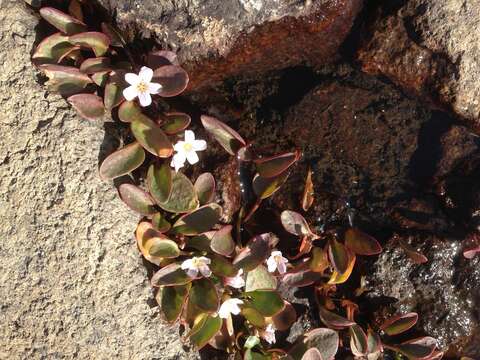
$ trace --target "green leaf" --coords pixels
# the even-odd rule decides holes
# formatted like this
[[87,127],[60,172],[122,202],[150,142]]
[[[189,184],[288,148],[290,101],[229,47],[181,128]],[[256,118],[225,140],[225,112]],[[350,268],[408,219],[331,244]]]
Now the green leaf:
[[355,228],[351,228],[346,231],[345,236],[345,246],[346,246],[355,253],[359,255],[375,255],[381,253],[382,248],[378,241],[369,235]]
[[87,85],[93,83],[89,76],[81,72],[75,67],[48,64],[46,65],[40,65],[39,68],[45,73],[49,80],[46,84],[51,91],[59,92],[61,95],[68,96],[84,91]]
[[129,207],[133,210],[143,215],[151,215],[156,212],[155,208],[155,204],[153,200],[146,192],[134,185],[130,184],[121,184],[118,189],[121,200]]
[[159,204],[165,203],[169,198],[172,191],[172,172],[167,162],[165,162],[160,165],[158,164],[152,164],[149,168],[147,174],[147,182],[148,188],[151,194],[155,201]]
[[367,349],[369,354],[375,353],[376,352],[383,351],[383,348],[381,340],[379,335],[375,332],[374,332],[370,329],[368,329],[367,334]]
[[275,277],[270,273],[268,271],[263,265],[259,265],[254,269],[250,271],[246,274],[246,278],[245,291],[252,291],[260,289],[277,289],[277,281]]
[[149,255],[146,245],[149,240],[154,237],[159,237],[163,235],[156,231],[153,227],[151,223],[146,221],[141,221],[137,226],[135,234],[137,245],[140,251],[144,258],[150,262],[159,266],[163,259],[159,257],[153,257]]
[[312,234],[308,224],[302,215],[296,212],[288,210],[286,210],[281,213],[281,220],[282,224],[286,231],[297,236],[301,237]]
[[121,70],[117,70],[112,72],[107,82],[105,87],[104,98],[105,107],[110,111],[119,105],[125,100],[123,94],[123,90],[126,86],[126,83],[124,79],[125,71]]
[[60,62],[62,58],[72,50],[76,47],[68,42],[68,36],[66,36],[61,33],[56,33],[44,39],[37,47],[32,57],[32,61],[37,65],[44,64],[54,64]]
[[215,231],[211,231],[192,237],[188,237],[185,239],[186,247],[188,248],[192,248],[201,251],[209,252],[211,250],[210,245],[211,239]]
[[282,310],[285,306],[283,301],[280,295],[276,291],[272,290],[257,290],[253,291],[244,293],[250,299],[249,303],[252,307],[259,311],[263,316],[270,317],[276,314]]
[[107,79],[108,81],[110,71],[105,71],[101,72],[98,72],[91,75],[91,79],[92,79],[94,83],[100,87],[104,87],[106,85]]
[[141,120],[147,117],[142,113],[141,109],[137,103],[133,101],[125,101],[120,105],[118,115],[119,115],[119,119],[123,122],[128,123],[134,122],[136,120]]
[[146,247],[148,252],[150,256],[154,257],[171,258],[177,258],[180,254],[180,250],[175,242],[169,239],[160,237],[155,237],[148,240],[145,247]]
[[105,116],[105,110],[102,99],[98,96],[93,94],[77,94],[69,97],[67,100],[76,110],[80,116],[88,120],[93,120],[91,121],[100,120]]
[[245,342],[244,347],[244,348],[251,349],[260,344],[260,340],[259,337],[255,336],[249,336]]
[[183,92],[186,88],[188,84],[189,80],[188,75],[184,69],[179,66],[173,65],[167,65],[159,68],[154,71],[153,77],[152,81],[161,84],[162,86],[157,94],[163,97],[171,97],[176,96]]
[[261,200],[268,198],[278,191],[283,184],[284,184],[287,179],[289,175],[289,171],[285,171],[285,172],[281,174],[276,177],[270,178],[264,178],[257,174],[254,176],[253,180],[252,185],[254,192],[258,198],[263,199]]
[[162,130],[168,135],[174,135],[186,129],[190,124],[191,118],[188,114],[176,112],[165,113],[165,118],[166,118],[164,122],[161,126]]
[[289,355],[295,360],[301,360],[303,356],[308,349],[315,348],[320,351],[322,359],[334,359],[336,352],[337,354],[339,343],[339,337],[336,331],[326,328],[318,328],[313,330],[312,330],[299,339],[289,352]]
[[80,46],[82,48],[90,49],[94,52],[96,57],[100,57],[106,54],[110,44],[110,40],[105,34],[98,32],[83,32],[78,34],[70,36],[69,41],[74,45]]
[[44,7],[40,9],[40,14],[44,19],[63,33],[69,35],[79,33],[84,31],[88,28],[84,23],[78,20],[71,16],[51,7]]
[[425,359],[429,357],[434,353],[436,346],[436,339],[429,337],[422,337],[416,339],[410,340],[399,345],[395,345],[393,348],[409,358],[410,359]]
[[352,353],[356,356],[362,357],[362,356],[366,355],[368,351],[368,347],[367,336],[363,330],[359,325],[355,324],[349,328],[350,340],[350,346]]
[[192,280],[181,267],[180,264],[172,263],[162,268],[154,274],[151,280],[151,284],[155,287],[164,286],[175,286],[189,284]]
[[184,307],[191,287],[191,283],[179,286],[163,287],[161,291],[157,293],[161,295],[160,301],[156,300],[160,305],[166,320],[171,323],[175,322],[179,317]]
[[333,329],[339,330],[342,329],[347,328],[355,324],[355,322],[349,320],[337,314],[332,312],[321,306],[319,310],[320,319],[321,319],[324,324]]
[[308,286],[314,283],[323,279],[322,273],[315,272],[308,269],[303,269],[298,271],[285,273],[282,279],[282,283],[290,287],[301,287]]
[[266,326],[266,322],[265,318],[259,311],[252,307],[242,307],[242,314],[250,323],[256,327],[261,328],[265,327]]
[[158,212],[152,216],[152,224],[156,230],[162,233],[164,233],[170,230],[171,226],[171,225],[160,212]]
[[210,268],[213,273],[218,276],[225,277],[234,277],[237,273],[238,270],[230,263],[230,261],[223,257],[213,254],[211,255],[209,255],[209,256],[211,260]]
[[145,153],[143,149],[139,144],[135,142],[126,146],[121,149],[116,151],[107,157],[103,162],[99,169],[100,177],[104,180],[110,180],[127,174],[141,166],[145,159]]
[[235,244],[231,234],[233,227],[232,225],[226,225],[214,233],[211,239],[210,246],[211,250],[212,250],[218,254],[225,256],[228,256],[232,254],[235,248]]
[[200,234],[209,230],[220,220],[222,214],[222,210],[221,206],[215,203],[211,203],[203,206],[192,212],[182,216],[181,218],[177,220],[172,229],[173,232],[184,235],[191,236]]
[[173,152],[173,148],[171,142],[162,130],[151,120],[145,116],[141,116],[134,120],[131,124],[131,130],[134,136],[141,145],[148,151],[154,155],[163,158],[167,158],[171,156]]
[[397,335],[406,331],[413,327],[417,323],[418,319],[418,314],[414,312],[410,312],[412,313],[400,314],[392,317],[386,321],[381,325],[380,329],[390,336]]
[[208,204],[214,200],[215,192],[215,179],[211,173],[202,173],[197,179],[194,185],[196,191],[201,205]]
[[172,188],[167,202],[157,204],[164,210],[173,213],[183,213],[190,212],[198,208],[199,202],[193,185],[187,177],[181,172],[175,173],[172,172]]
[[223,148],[231,155],[235,155],[240,148],[246,146],[246,143],[240,135],[234,130],[222,122],[217,119],[213,117],[202,115],[201,117],[201,121],[204,127],[209,133],[213,135]]
[[346,272],[348,268],[349,262],[349,258],[348,253],[344,245],[337,241],[338,240],[334,240],[329,243],[328,249],[328,253],[330,261],[333,266],[338,273],[342,274]]
[[218,309],[219,303],[219,299],[214,283],[210,280],[206,278],[202,278],[194,281],[190,294],[189,300],[197,307],[203,311],[210,313],[215,313]]
[[255,161],[257,171],[262,178],[269,178],[276,177],[283,173],[298,160],[301,156],[301,151],[295,151],[295,152],[278,155],[267,158],[263,158]]
[[252,270],[265,261],[270,253],[270,242],[272,237],[272,233],[264,233],[256,236],[250,240],[245,248],[235,257],[233,261],[233,265],[238,269],[244,269],[245,273]]
[[199,349],[205,346],[216,334],[221,328],[223,323],[222,319],[218,316],[214,317],[206,314],[200,314],[195,320],[194,325],[189,333],[190,341]]
[[80,67],[80,71],[87,74],[93,74],[98,72],[111,71],[110,58],[106,57],[97,57],[95,58],[90,58],[83,61]]

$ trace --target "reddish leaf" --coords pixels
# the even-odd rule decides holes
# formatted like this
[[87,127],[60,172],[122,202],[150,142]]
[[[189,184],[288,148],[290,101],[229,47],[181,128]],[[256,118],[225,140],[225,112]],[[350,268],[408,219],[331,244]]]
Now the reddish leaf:
[[99,32],[83,32],[69,37],[69,40],[72,44],[77,45],[83,48],[90,49],[94,52],[96,57],[100,57],[104,55],[107,51],[110,45],[110,38],[104,34]]
[[171,97],[176,96],[183,92],[186,88],[188,84],[189,80],[188,75],[184,69],[179,66],[173,65],[167,65],[159,68],[154,71],[153,81],[162,85],[162,88],[160,89],[158,94],[163,97]]
[[285,331],[289,329],[293,325],[297,319],[297,314],[294,307],[288,302],[284,301],[285,306],[282,311],[273,316],[272,319],[275,329],[281,331]]
[[69,14],[78,20],[82,22],[84,21],[82,7],[81,9],[81,5],[78,0],[71,0],[68,10]]
[[172,231],[175,233],[190,236],[197,235],[212,229],[214,225],[218,222],[222,214],[222,210],[221,206],[215,203],[210,203],[199,208],[179,218],[172,227]]
[[347,249],[348,257],[348,265],[347,269],[344,273],[340,273],[336,270],[332,273],[331,277],[328,282],[328,284],[339,284],[344,283],[347,281],[351,274],[353,270],[356,260],[356,256],[354,253]]
[[68,40],[68,36],[66,36],[61,33],[56,33],[44,39],[37,47],[32,57],[32,61],[37,65],[46,64],[54,64],[60,62],[63,57],[75,48]]
[[353,355],[358,356],[362,356],[366,355],[368,351],[368,347],[367,336],[363,330],[359,325],[355,324],[349,328],[350,338],[350,347]]
[[118,113],[119,117],[119,119],[123,122],[127,123],[131,123],[136,120],[140,120],[146,118],[148,118],[142,113],[141,109],[137,103],[133,101],[125,101],[120,105]]
[[339,330],[347,328],[355,324],[355,322],[349,320],[337,314],[330,311],[323,307],[320,307],[319,313],[320,317],[320,318],[324,324],[330,328],[337,330]]
[[123,47],[123,40],[121,36],[118,32],[114,27],[107,23],[103,22],[101,25],[102,32],[110,39],[110,44],[115,47]]
[[143,215],[151,215],[156,213],[155,204],[152,198],[146,192],[134,185],[130,184],[121,184],[118,189],[121,200],[129,207],[133,210]]
[[355,253],[359,255],[373,255],[381,253],[382,248],[378,241],[369,235],[363,232],[356,228],[349,228],[345,234],[345,246],[346,246]]
[[174,135],[184,130],[189,126],[191,121],[191,117],[187,114],[178,112],[165,113],[166,120],[161,124],[161,126],[164,132],[168,135]]
[[171,225],[160,212],[158,212],[152,216],[152,224],[155,229],[161,233],[165,233],[171,229]]
[[318,239],[318,236],[314,235],[311,231],[308,224],[302,215],[294,211],[286,210],[281,213],[281,220],[282,224],[286,231],[292,234],[296,235],[300,237],[307,236],[311,236]]
[[266,260],[270,252],[270,244],[272,233],[263,233],[265,234],[258,235],[251,239],[247,245],[244,249],[240,251],[233,261],[233,265],[238,269],[244,269],[245,272],[251,271]]
[[382,330],[390,336],[396,335],[404,332],[408,330],[413,327],[416,323],[418,319],[418,314],[413,312],[412,313],[402,314],[397,315],[391,318],[384,322],[380,328]]
[[407,243],[401,239],[399,237],[398,242],[400,246],[405,252],[410,259],[416,264],[420,264],[428,262],[428,258],[421,253],[417,251],[411,246]]
[[127,86],[124,79],[125,71],[121,70],[116,70],[111,73],[109,78],[105,87],[104,98],[105,107],[110,111],[114,108],[119,105],[125,100],[123,94],[123,89]]
[[169,139],[161,129],[151,120],[145,116],[141,116],[131,123],[131,129],[132,133],[139,143],[149,152],[161,158],[167,158],[171,156],[173,152],[173,147]]
[[383,348],[381,340],[379,335],[375,332],[373,332],[370,328],[367,333],[367,342],[368,346],[367,346],[369,354],[374,353],[381,351],[383,351]]
[[316,348],[311,348],[305,352],[301,360],[322,360],[322,357],[320,351]]
[[102,119],[105,114],[105,110],[102,99],[98,96],[93,94],[79,94],[68,97],[68,101],[77,111],[82,117],[88,120],[98,120]]
[[290,172],[288,170],[281,174],[276,177],[270,178],[264,178],[257,174],[253,177],[252,186],[255,194],[259,199],[263,200],[271,196],[278,191],[288,178]]
[[255,162],[257,170],[260,176],[264,178],[270,178],[275,177],[279,175],[284,172],[297,161],[301,158],[301,152],[297,150],[297,151],[291,153],[287,153],[257,160]]
[[104,71],[102,72],[98,72],[91,75],[91,77],[94,83],[99,86],[103,88],[106,84],[107,80],[108,80],[110,71]]
[[394,348],[410,359],[424,360],[430,358],[434,352],[436,347],[436,339],[429,337],[422,337],[420,338],[414,339],[403,343],[399,345],[395,345]]
[[169,199],[172,189],[172,171],[167,163],[160,164],[162,165],[154,164],[150,165],[147,174],[147,185],[150,192],[155,201],[159,204],[165,203]]
[[210,246],[212,250],[218,254],[229,257],[233,252],[235,248],[235,244],[231,234],[232,229],[233,229],[232,225],[225,225],[219,230],[214,233],[211,239]]
[[304,189],[302,197],[302,208],[304,211],[308,211],[312,205],[314,201],[314,188],[312,180],[312,171],[310,167],[309,166],[305,182]]
[[190,283],[193,279],[188,276],[184,270],[182,270],[180,264],[172,263],[162,268],[154,274],[151,280],[151,285],[155,287],[164,286],[173,286],[184,285]]
[[282,283],[290,287],[302,287],[311,285],[323,279],[323,277],[321,273],[311,271],[310,269],[296,269],[295,271],[286,273],[282,279]]
[[139,144],[135,142],[124,147],[108,156],[103,162],[99,169],[100,177],[104,180],[110,180],[125,175],[138,168],[145,160],[145,153],[143,149]]
[[40,14],[44,19],[63,33],[69,35],[79,33],[85,31],[87,28],[85,24],[71,16],[51,7],[44,7],[40,9]]
[[463,254],[465,258],[470,259],[474,258],[479,252],[480,254],[480,246],[472,248],[470,248],[463,251]]
[[107,71],[111,69],[110,62],[110,58],[106,57],[99,57],[97,58],[93,58],[87,59],[82,63],[80,67],[80,71],[87,74],[92,74],[98,72],[102,72]]
[[220,144],[229,154],[234,155],[238,152],[241,148],[246,146],[246,143],[240,135],[234,130],[222,122],[217,119],[213,117],[202,115],[201,117],[201,121],[204,127],[209,133],[213,135]]
[[161,66],[172,65],[180,65],[176,53],[171,51],[165,50],[159,50],[161,51],[156,51],[149,53],[147,63],[149,67],[155,70]]
[[38,67],[43,71],[50,80],[45,84],[53,91],[59,92],[61,95],[68,96],[84,91],[87,85],[93,83],[89,76],[79,71],[77,68],[65,66],[46,64]]
[[201,205],[209,203],[214,200],[215,192],[215,179],[211,173],[202,173],[197,179],[194,185],[196,191]]

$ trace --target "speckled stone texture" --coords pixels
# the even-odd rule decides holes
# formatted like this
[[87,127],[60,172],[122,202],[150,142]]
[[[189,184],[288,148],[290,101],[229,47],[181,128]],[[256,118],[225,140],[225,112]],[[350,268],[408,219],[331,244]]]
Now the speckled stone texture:
[[210,86],[232,76],[260,75],[269,71],[306,63],[317,65],[332,61],[337,58],[337,50],[348,34],[363,5],[363,0],[221,0],[192,1],[186,0],[171,1],[157,0],[98,0],[110,14],[114,14],[119,25],[132,39],[136,33],[146,37],[152,37],[159,46],[172,49],[178,53],[182,63],[190,75],[189,90]]
[[197,359],[196,355],[185,353],[177,329],[161,324],[156,307],[149,307],[155,302],[132,235],[138,217],[119,202],[112,184],[100,182],[97,173],[99,152],[102,146],[110,152],[115,145],[114,138],[105,139],[103,124],[81,120],[63,99],[47,92],[37,81],[37,73],[30,64],[30,53],[34,43],[37,20],[20,0],[0,0],[0,219],[0,359]]
[[366,36],[367,40],[358,54],[364,70],[369,73],[385,75],[398,84],[416,94],[428,99],[434,103],[453,111],[468,122],[478,132],[480,128],[479,122],[480,116],[480,62],[478,61],[480,49],[480,2],[476,0],[417,0],[407,1],[399,0],[384,3],[384,8],[379,14],[377,21],[370,27],[371,35]]

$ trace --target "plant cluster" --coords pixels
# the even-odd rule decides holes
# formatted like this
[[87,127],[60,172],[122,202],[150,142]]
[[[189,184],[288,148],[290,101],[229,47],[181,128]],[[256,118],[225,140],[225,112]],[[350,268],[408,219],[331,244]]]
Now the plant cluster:
[[[352,273],[358,256],[378,255],[383,249],[376,240],[351,224],[340,232],[314,232],[300,212],[308,212],[314,201],[312,173],[308,171],[299,211],[287,210],[281,212],[280,221],[286,231],[298,239],[298,249],[295,256],[287,258],[281,253],[282,239],[271,231],[254,234],[245,242],[243,228],[262,205],[262,201],[274,195],[285,182],[301,156],[301,152],[297,151],[266,157],[261,156],[233,129],[214,117],[202,116],[201,122],[207,133],[220,144],[227,153],[236,158],[240,175],[245,167],[256,169],[254,177],[242,183],[241,192],[251,188],[256,199],[242,207],[232,224],[222,222],[222,207],[215,202],[216,182],[211,173],[203,173],[193,181],[181,171],[187,162],[192,165],[200,161],[197,152],[207,149],[207,142],[195,138],[194,132],[188,129],[192,118],[186,113],[164,111],[165,98],[182,94],[188,83],[188,75],[179,65],[176,55],[169,51],[155,51],[140,60],[149,66],[138,67],[121,34],[112,24],[103,23],[91,31],[84,22],[84,12],[89,10],[87,1],[71,0],[68,5],[68,13],[49,7],[40,9],[40,16],[59,31],[40,42],[33,55],[33,61],[49,79],[47,86],[64,95],[81,116],[89,120],[101,119],[108,114],[124,123],[128,123],[133,141],[107,157],[100,166],[100,178],[109,181],[129,174],[146,164],[145,183],[123,183],[118,186],[119,196],[126,205],[143,216],[136,229],[135,236],[141,255],[157,268],[150,282],[158,290],[156,297],[165,320],[171,323],[179,322],[188,329],[186,336],[198,349],[208,345],[235,355],[235,359],[256,360],[290,359],[301,360],[333,359],[341,347],[350,350],[355,357],[374,359],[381,358],[386,348],[412,359],[441,359],[434,338],[424,337],[398,342],[395,336],[413,328],[418,318],[416,313],[400,314],[392,317],[380,326],[361,327],[355,298],[361,293],[361,288],[349,299],[345,297],[337,299],[337,286],[346,282]],[[293,305],[282,296],[281,287],[309,287],[314,294],[320,319],[325,326],[306,332],[292,345],[282,349],[276,346],[276,334],[290,329],[297,320],[297,313]]]

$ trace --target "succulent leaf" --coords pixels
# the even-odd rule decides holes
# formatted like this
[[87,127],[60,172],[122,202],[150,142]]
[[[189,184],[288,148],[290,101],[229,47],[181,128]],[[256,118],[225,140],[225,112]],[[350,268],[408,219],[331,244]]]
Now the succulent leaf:
[[259,265],[254,269],[248,272],[246,275],[245,291],[252,291],[260,289],[277,289],[277,281],[275,277],[270,273],[268,271],[265,266]]
[[172,231],[178,234],[186,235],[191,236],[200,234],[209,230],[219,221],[222,214],[222,209],[219,205],[215,203],[211,203],[203,206],[192,212],[182,216],[181,218],[176,221],[172,228]]
[[252,270],[262,263],[266,260],[270,252],[270,247],[271,233],[263,233],[265,234],[258,235],[254,237],[250,240],[245,248],[235,257],[233,261],[233,265],[238,269],[243,269],[247,272]]
[[301,152],[297,150],[297,151],[260,159],[255,161],[257,171],[261,177],[266,178],[271,178],[276,177],[283,173],[291,166],[297,161],[301,158]]
[[196,191],[201,205],[203,205],[212,202],[214,199],[216,186],[214,176],[210,173],[204,173],[199,176],[195,182],[194,187]]
[[102,99],[98,96],[93,94],[77,94],[69,97],[68,102],[75,108],[79,115],[88,120],[93,120],[91,121],[100,120],[105,116],[105,110]]
[[376,239],[369,235],[356,228],[349,228],[345,234],[345,246],[352,250],[355,254],[362,255],[366,255],[366,256],[379,254],[382,250],[381,246]]
[[165,162],[160,165],[158,164],[152,164],[149,168],[147,174],[147,185],[150,193],[156,202],[160,204],[167,202],[169,198],[172,191],[173,184],[172,179],[172,172],[168,164]]
[[151,120],[145,116],[137,117],[131,124],[131,130],[134,136],[137,140],[144,148],[146,150],[156,156],[163,158],[167,158],[171,156],[173,152],[173,147],[170,141],[163,131]]
[[174,135],[185,130],[189,126],[191,122],[191,118],[188,114],[177,112],[165,113],[165,120],[161,126],[162,130],[168,135]]
[[152,198],[144,191],[135,185],[125,183],[127,184],[121,184],[118,189],[120,198],[125,204],[133,210],[143,215],[151,215],[156,212],[155,208],[155,204]]
[[229,154],[234,155],[238,152],[239,149],[246,146],[246,143],[240,135],[234,130],[222,122],[217,119],[213,117],[202,115],[201,117],[201,121],[204,127],[220,144]]
[[100,57],[105,55],[110,45],[110,38],[104,34],[99,32],[83,32],[78,34],[70,36],[69,40],[73,45],[77,45],[83,48],[90,49],[94,52],[96,57]]
[[59,92],[62,96],[69,96],[84,91],[88,84],[92,83],[91,78],[74,67],[48,64],[39,66],[40,69],[45,73],[49,80],[46,84],[50,90]]
[[108,156],[103,162],[99,169],[100,177],[104,180],[110,180],[127,174],[138,168],[145,160],[145,152],[139,144],[135,142],[126,146],[121,149],[116,151]]
[[173,213],[185,213],[190,212],[198,208],[199,202],[193,185],[189,179],[182,173],[178,172],[179,173],[172,173],[172,188],[167,202],[157,204],[164,210]]
[[397,335],[406,331],[413,327],[417,323],[418,319],[418,314],[413,312],[409,313],[401,314],[394,316],[387,320],[381,325],[380,329],[390,336]]
[[166,320],[171,323],[175,322],[179,317],[184,307],[191,287],[191,283],[189,284],[177,286],[164,287],[158,292],[157,297],[157,302],[159,303],[161,310],[164,315]]
[[249,292],[246,292],[245,295],[249,298],[249,302],[250,306],[256,309],[260,313],[264,316],[269,317],[273,316],[282,311],[285,305],[281,297],[275,290],[267,289],[261,289]]
[[184,69],[179,66],[173,65],[168,65],[155,69],[153,77],[153,81],[162,85],[161,89],[159,90],[158,95],[165,97],[171,97],[176,96],[182,93],[186,88],[188,84],[189,80],[188,75]]
[[40,9],[40,14],[42,17],[44,19],[63,33],[67,35],[71,35],[85,31],[87,27],[84,23],[78,20],[71,16],[64,13],[63,12],[51,7],[44,7]]

